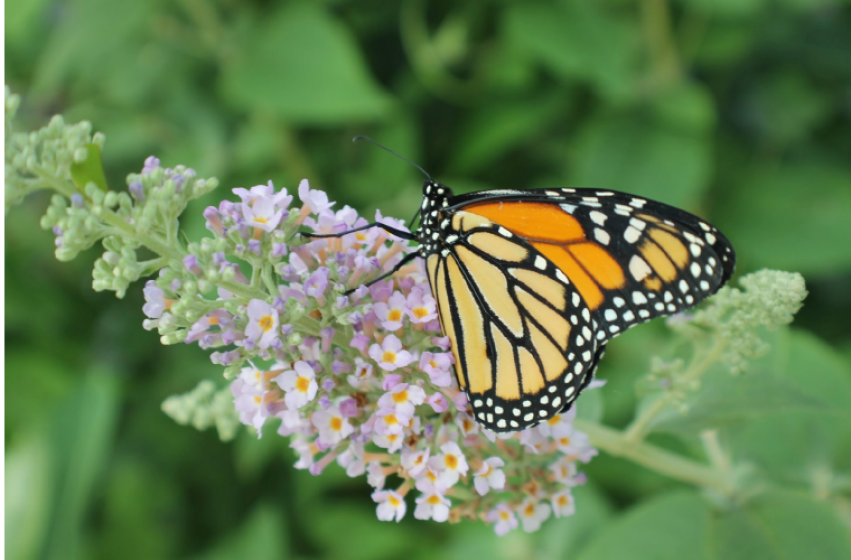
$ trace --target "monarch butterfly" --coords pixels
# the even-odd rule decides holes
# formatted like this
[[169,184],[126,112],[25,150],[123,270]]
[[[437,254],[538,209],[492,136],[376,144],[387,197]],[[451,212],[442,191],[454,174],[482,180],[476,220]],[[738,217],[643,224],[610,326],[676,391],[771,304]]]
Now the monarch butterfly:
[[732,275],[736,258],[730,242],[713,226],[688,212],[651,200],[616,191],[587,189],[489,190],[457,195],[425,173],[420,225],[412,234],[379,223],[357,228],[381,227],[400,237],[419,242],[419,247],[379,280],[391,274],[416,257],[424,258],[443,333],[450,339],[458,384],[467,394],[477,421],[488,429],[499,432],[524,430],[568,409],[592,379],[608,341],[638,323],[690,308],[716,292]]

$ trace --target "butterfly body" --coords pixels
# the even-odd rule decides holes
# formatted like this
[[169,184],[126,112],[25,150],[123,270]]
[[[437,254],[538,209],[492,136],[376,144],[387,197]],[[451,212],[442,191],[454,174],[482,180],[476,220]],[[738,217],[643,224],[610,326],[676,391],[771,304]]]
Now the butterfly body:
[[731,245],[715,227],[684,211],[622,192],[581,189],[492,190],[456,196],[445,186],[428,179],[423,185],[422,221],[414,236],[420,244],[419,254],[425,261],[443,332],[450,340],[459,385],[468,395],[476,420],[489,429],[500,432],[521,430],[539,423],[568,408],[591,379],[608,341],[635,324],[690,308],[718,290],[731,276],[735,261]]

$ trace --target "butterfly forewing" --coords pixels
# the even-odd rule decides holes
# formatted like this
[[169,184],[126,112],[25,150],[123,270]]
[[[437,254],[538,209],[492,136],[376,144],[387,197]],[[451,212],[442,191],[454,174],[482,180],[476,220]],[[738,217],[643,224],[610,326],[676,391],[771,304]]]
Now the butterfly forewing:
[[732,274],[735,258],[730,244],[716,228],[694,216],[678,209],[642,198],[616,192],[564,189],[537,191],[511,191],[498,195],[454,197],[453,205],[500,225],[527,241],[574,284],[592,313],[596,339],[604,341],[616,336],[634,324],[690,308],[716,291]]
[[597,353],[590,310],[573,283],[531,244],[518,235],[482,216],[461,211],[453,214],[444,234],[445,249],[428,257],[427,266],[444,333],[450,338],[459,385],[467,391],[476,419],[486,427],[496,431],[520,430],[551,417],[573,401],[590,376]]

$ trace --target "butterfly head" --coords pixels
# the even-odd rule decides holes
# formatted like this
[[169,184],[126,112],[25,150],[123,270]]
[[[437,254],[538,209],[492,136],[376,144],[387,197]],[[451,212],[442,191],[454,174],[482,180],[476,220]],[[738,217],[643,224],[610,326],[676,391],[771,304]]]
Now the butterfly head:
[[448,200],[453,194],[449,188],[437,182],[427,179],[423,185],[423,198],[421,208],[421,224],[417,234],[424,251],[431,252],[438,248],[441,216],[441,210],[449,205]]

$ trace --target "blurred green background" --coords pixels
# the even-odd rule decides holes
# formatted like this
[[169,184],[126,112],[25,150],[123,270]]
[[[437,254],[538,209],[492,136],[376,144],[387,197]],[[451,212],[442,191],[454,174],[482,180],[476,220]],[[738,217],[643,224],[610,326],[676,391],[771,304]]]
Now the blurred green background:
[[[18,126],[39,127],[59,111],[71,122],[86,119],[107,136],[104,160],[111,188],[122,188],[125,177],[153,153],[168,167],[183,163],[224,186],[189,210],[184,223],[192,238],[203,230],[202,209],[237,188],[268,181],[293,189],[303,176],[344,205],[408,218],[419,202],[421,178],[414,169],[372,146],[350,142],[355,134],[367,134],[414,160],[457,192],[480,188],[568,186],[621,189],[693,210],[722,228],[738,250],[741,273],[767,267],[804,273],[811,294],[793,329],[777,342],[806,382],[813,367],[837,397],[851,394],[851,41],[851,1],[835,0],[380,1],[30,0],[6,2],[6,83],[24,98]],[[318,478],[294,469],[286,443],[271,432],[259,442],[244,434],[231,444],[173,423],[158,408],[163,399],[221,373],[198,347],[160,347],[157,334],[142,330],[141,285],[123,300],[92,292],[90,272],[95,250],[71,263],[57,263],[52,256],[53,236],[37,227],[48,197],[36,195],[6,217],[6,550],[8,559],[305,558],[763,558],[841,558],[851,525],[848,483],[851,450],[817,463],[833,474],[821,495],[812,471],[779,472],[797,493],[778,495],[719,521],[694,490],[624,461],[601,455],[587,467],[590,484],[577,490],[578,512],[574,518],[549,521],[537,535],[512,534],[499,541],[483,524],[448,526],[407,520],[398,525],[377,522],[365,479],[350,480],[333,466]],[[613,342],[598,375],[611,381],[602,392],[606,424],[623,427],[635,411],[635,381],[670,338],[663,325],[651,323]],[[771,526],[771,511],[790,511],[814,521],[823,533],[817,543],[789,544],[794,532],[735,533],[742,527]],[[794,437],[768,435],[767,468],[800,460],[813,433],[792,418]],[[710,517],[726,540],[697,553],[700,528]],[[663,539],[673,539],[666,553],[643,556]],[[655,443],[683,448],[672,436],[656,436]],[[628,546],[626,555],[612,555],[606,543]]]

